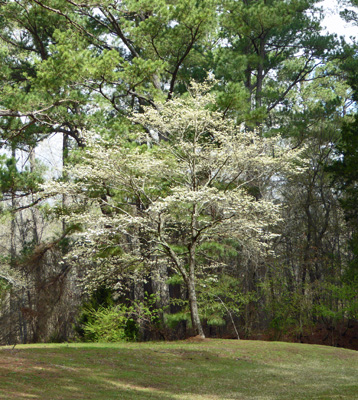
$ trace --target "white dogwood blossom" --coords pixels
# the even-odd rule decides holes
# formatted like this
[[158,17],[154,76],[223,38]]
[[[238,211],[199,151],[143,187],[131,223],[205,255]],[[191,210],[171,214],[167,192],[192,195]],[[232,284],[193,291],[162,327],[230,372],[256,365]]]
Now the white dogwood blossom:
[[[67,171],[72,181],[48,183],[44,189],[50,195],[65,194],[72,197],[73,201],[65,217],[68,224],[82,225],[82,231],[77,233],[76,257],[88,265],[87,284],[89,288],[105,281],[115,284],[119,275],[141,268],[150,268],[154,259],[160,257],[168,259],[168,265],[181,274],[188,290],[193,326],[199,335],[203,334],[197,307],[195,287],[195,276],[198,265],[197,249],[202,243],[229,239],[237,241],[243,247],[258,252],[267,251],[271,239],[276,236],[271,229],[280,219],[279,203],[264,197],[263,185],[272,184],[272,177],[298,172],[302,163],[299,159],[299,153],[286,147],[283,138],[262,138],[255,132],[244,132],[230,120],[224,119],[221,114],[210,109],[214,100],[213,96],[207,93],[207,87],[193,83],[188,95],[151,108],[146,108],[144,113],[133,115],[134,126],[142,125],[146,130],[120,139],[116,144],[93,140],[82,154],[82,163]],[[253,188],[260,194],[252,196]]]

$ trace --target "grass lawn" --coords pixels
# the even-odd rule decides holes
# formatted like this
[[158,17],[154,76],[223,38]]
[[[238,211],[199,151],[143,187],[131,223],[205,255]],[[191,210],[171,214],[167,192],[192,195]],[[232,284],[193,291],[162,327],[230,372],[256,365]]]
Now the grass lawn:
[[65,400],[69,399],[94,400],[136,400],[141,399],[164,400],[204,400],[255,399],[259,400],[290,399],[358,399],[358,352],[350,350],[322,346],[271,342],[222,340],[206,340],[202,342],[161,342],[105,344],[60,344],[20,345],[12,349],[8,347],[0,348],[0,399],[22,399]]

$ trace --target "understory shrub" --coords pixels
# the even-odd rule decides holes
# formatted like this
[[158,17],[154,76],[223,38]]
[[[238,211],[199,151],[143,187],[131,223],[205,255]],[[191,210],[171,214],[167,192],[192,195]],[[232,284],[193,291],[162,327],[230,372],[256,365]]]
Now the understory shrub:
[[162,310],[155,308],[157,299],[155,295],[148,295],[147,292],[143,301],[128,301],[130,305],[121,304],[92,307],[86,307],[84,311],[86,318],[81,320],[81,339],[88,342],[111,342],[141,340],[141,332],[146,331],[156,331],[160,325]]
[[88,312],[90,319],[83,327],[85,341],[96,342],[116,342],[126,340],[135,340],[138,332],[138,328],[132,316],[132,307],[128,307],[124,305],[119,305],[106,308],[100,307],[96,310],[89,310]]

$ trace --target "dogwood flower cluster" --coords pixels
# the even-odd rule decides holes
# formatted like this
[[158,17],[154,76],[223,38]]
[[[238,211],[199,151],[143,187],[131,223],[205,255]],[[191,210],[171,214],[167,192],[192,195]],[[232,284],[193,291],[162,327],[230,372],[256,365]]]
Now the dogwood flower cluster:
[[[144,109],[144,113],[133,115],[134,127],[142,126],[144,131],[120,137],[116,143],[107,143],[99,139],[90,141],[88,147],[83,151],[81,164],[68,168],[65,175],[71,178],[67,182],[52,181],[43,186],[48,195],[65,195],[73,199],[64,216],[67,223],[82,226],[82,231],[76,233],[77,243],[70,257],[88,266],[86,278],[88,287],[107,281],[115,284],[119,276],[140,269],[150,269],[157,257],[167,259],[168,265],[182,275],[189,289],[193,289],[198,263],[196,250],[201,243],[233,239],[240,243],[243,249],[259,252],[267,251],[271,239],[277,235],[270,229],[280,220],[280,208],[277,199],[270,199],[265,194],[264,186],[275,184],[273,177],[284,176],[301,172],[304,164],[299,151],[288,148],[281,137],[263,138],[256,132],[245,132],[232,121],[223,118],[221,114],[210,109],[215,98],[206,92],[208,88],[194,83],[188,95],[157,106]],[[189,290],[190,301],[195,302],[195,292]],[[254,188],[258,194],[253,196]]]

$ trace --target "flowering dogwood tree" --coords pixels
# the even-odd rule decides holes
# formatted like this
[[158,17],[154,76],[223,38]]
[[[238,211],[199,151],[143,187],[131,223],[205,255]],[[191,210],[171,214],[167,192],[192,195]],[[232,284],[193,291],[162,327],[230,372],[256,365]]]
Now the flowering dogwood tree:
[[[88,270],[87,279],[88,285],[110,280],[114,282],[120,273],[150,266],[160,258],[167,260],[167,265],[182,276],[188,292],[192,323],[195,333],[204,336],[198,309],[195,285],[196,277],[201,266],[198,255],[203,244],[233,239],[252,252],[266,251],[270,241],[274,236],[270,229],[279,219],[279,205],[264,196],[255,197],[250,194],[250,186],[254,182],[269,183],[275,175],[294,171],[293,162],[298,156],[297,152],[284,148],[281,138],[263,138],[254,132],[246,132],[219,113],[211,110],[215,98],[209,93],[210,85],[193,83],[187,95],[147,109],[133,117],[133,132],[114,144],[92,137],[87,148],[82,150],[82,162],[70,170],[66,175],[71,177],[70,181],[48,183],[45,189],[49,195],[62,194],[75,198],[66,216],[68,223],[81,224],[83,231],[77,234],[77,244],[73,256],[92,266]],[[210,259],[205,261],[214,268],[220,266]]]

